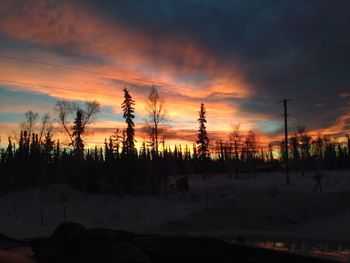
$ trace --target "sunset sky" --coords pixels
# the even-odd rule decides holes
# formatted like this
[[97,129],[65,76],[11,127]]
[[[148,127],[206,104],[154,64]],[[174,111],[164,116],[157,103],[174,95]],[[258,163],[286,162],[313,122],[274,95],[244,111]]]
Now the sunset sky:
[[290,131],[295,132],[298,125],[304,125],[314,133],[321,132],[340,136],[350,132],[350,1],[316,1],[212,0],[76,1],[29,1],[0,0],[0,131],[3,148],[11,131],[17,131],[26,111],[31,110],[40,114],[52,111],[58,99],[72,100],[79,102],[96,99],[102,104],[101,112],[88,137],[89,145],[102,143],[115,129],[124,127],[120,105],[122,101],[122,88],[128,87],[136,103],[136,124],[138,141],[142,141],[140,129],[146,114],[145,101],[152,85],[157,86],[167,105],[169,129],[166,140],[170,143],[192,144],[196,137],[198,112],[201,101],[206,104],[209,136],[214,141],[219,138],[226,139],[232,125],[240,123],[243,132],[251,129],[259,133],[262,141],[279,139],[283,132],[282,105],[277,102],[286,97],[292,99],[290,105]]

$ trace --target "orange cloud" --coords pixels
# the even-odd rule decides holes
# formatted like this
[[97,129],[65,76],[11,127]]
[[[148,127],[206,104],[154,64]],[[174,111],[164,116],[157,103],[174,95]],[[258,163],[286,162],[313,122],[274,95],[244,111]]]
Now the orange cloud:
[[[188,40],[177,43],[168,41],[167,36],[150,36],[131,28],[126,28],[96,16],[88,10],[83,7],[71,2],[62,1],[53,3],[49,1],[28,1],[20,4],[10,1],[4,1],[0,6],[0,32],[11,38],[36,43],[48,48],[60,46],[66,46],[81,55],[97,56],[105,58],[110,62],[108,66],[101,66],[101,71],[120,79],[136,84],[155,84],[166,87],[176,87],[178,92],[196,97],[204,97],[215,91],[228,91],[238,97],[245,97],[249,95],[249,90],[241,76],[241,72],[231,64],[229,71],[225,68],[229,65],[224,65],[209,54],[204,52],[194,43]],[[200,87],[195,87],[194,93],[190,82],[187,88],[186,81],[179,81],[177,77],[193,75],[191,74],[202,74],[210,77],[206,83],[202,83]],[[149,53],[157,47],[155,55]],[[96,65],[84,65],[89,66],[96,67]]]
[[[170,41],[166,35],[149,35],[134,28],[127,27],[98,16],[77,2],[67,1],[15,1],[5,0],[0,2],[0,33],[8,38],[26,43],[30,43],[35,47],[19,50],[8,47],[4,49],[7,55],[54,65],[66,65],[61,67],[22,62],[0,58],[0,83],[12,89],[45,94],[55,98],[73,100],[88,100],[97,99],[102,105],[114,107],[114,113],[121,116],[120,104],[122,100],[121,89],[125,86],[130,86],[133,97],[136,101],[136,114],[142,118],[146,116],[145,107],[148,86],[155,85],[160,87],[161,95],[165,98],[168,110],[169,125],[175,130],[168,140],[173,144],[181,142],[189,144],[195,140],[199,105],[203,101],[207,107],[208,129],[215,138],[227,138],[232,123],[241,123],[243,131],[251,129],[255,130],[254,122],[271,116],[260,114],[249,116],[241,114],[237,100],[249,99],[254,93],[254,89],[249,84],[243,71],[233,62],[221,62],[213,55],[202,50],[197,44],[190,40],[180,42]],[[122,123],[102,121],[96,123],[95,127],[104,127],[104,130],[96,130],[88,139],[90,144],[103,143],[104,138],[108,136],[113,128],[123,124]],[[327,128],[323,132],[332,132],[345,127],[347,116],[342,116],[336,126]],[[267,138],[261,134],[261,140],[267,143]],[[24,111],[23,104],[17,111]],[[138,129],[143,123],[136,123]],[[140,134],[138,141],[144,140]],[[348,97],[345,92],[341,97]]]

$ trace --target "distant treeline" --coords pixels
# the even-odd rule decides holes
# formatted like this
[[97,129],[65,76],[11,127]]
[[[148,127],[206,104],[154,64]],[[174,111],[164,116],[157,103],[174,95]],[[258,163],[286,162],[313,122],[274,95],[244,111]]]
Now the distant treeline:
[[[204,104],[200,105],[198,121],[199,125],[196,142],[191,145],[167,147],[163,135],[166,118],[165,104],[156,88],[152,88],[147,99],[148,118],[145,122],[144,129],[150,139],[144,141],[140,150],[135,147],[134,102],[128,89],[124,89],[124,100],[121,105],[126,126],[123,130],[116,129],[115,133],[105,140],[104,147],[96,147],[92,149],[85,149],[84,138],[87,126],[92,123],[99,110],[99,102],[93,101],[81,106],[64,101],[57,101],[55,111],[55,121],[70,140],[69,147],[62,147],[59,141],[52,140],[54,131],[51,117],[46,113],[39,122],[39,115],[30,111],[26,113],[25,120],[21,125],[22,130],[16,138],[8,138],[8,147],[0,151],[0,189],[2,194],[15,189],[33,187],[56,183],[66,183],[80,190],[96,193],[126,194],[151,192],[156,193],[165,189],[169,178],[173,176],[186,176],[190,174],[201,174],[204,180],[212,173],[226,173],[228,177],[237,178],[248,175],[254,177],[261,172],[283,170],[285,152],[284,142],[281,142],[278,158],[270,143],[267,148],[262,147],[255,132],[241,133],[239,125],[235,126],[227,139],[223,141],[210,142],[206,127],[206,112]],[[313,138],[307,133],[305,127],[299,127],[297,132],[289,137],[288,153],[290,169],[304,174],[307,170],[350,168],[350,137],[344,143],[326,135]]]

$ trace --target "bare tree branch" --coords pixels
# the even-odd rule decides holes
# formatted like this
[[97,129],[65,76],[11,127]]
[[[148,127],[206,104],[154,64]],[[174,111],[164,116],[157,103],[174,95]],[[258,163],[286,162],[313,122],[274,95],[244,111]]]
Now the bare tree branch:
[[63,128],[67,134],[73,146],[74,142],[70,129],[71,129],[68,125],[68,119],[72,113],[73,109],[71,104],[70,103],[66,101],[61,100],[56,102],[55,111],[57,115],[57,117],[56,119],[58,123],[62,125]]
[[43,135],[45,131],[49,127],[47,127],[50,123],[50,115],[47,113],[46,113],[42,116],[41,121],[41,126],[39,138],[39,142],[41,142]]
[[94,100],[95,101],[86,101],[85,104],[85,109],[82,110],[83,116],[83,128],[85,128],[85,126],[95,121],[93,119],[100,110],[100,104],[98,101]]
[[22,130],[24,130],[28,132],[28,134],[31,134],[36,128],[37,123],[39,115],[38,114],[31,111],[29,111],[25,113],[25,119],[20,125]]
[[165,104],[164,100],[160,97],[158,92],[156,88],[154,87],[153,86],[148,96],[148,99],[146,103],[146,110],[148,114],[148,120],[146,120],[146,126],[150,126],[148,128],[149,135],[152,142],[152,147],[156,154],[158,154],[159,139],[159,135],[161,132],[161,128],[160,130],[159,126],[161,123],[166,121],[166,114]]
[[70,145],[74,146],[74,142],[75,138],[74,138],[72,129],[73,127],[72,123],[76,112],[79,111],[82,113],[82,128],[87,128],[85,127],[93,122],[96,115],[100,110],[100,105],[98,101],[86,101],[83,107],[75,103],[68,102],[68,101],[61,100],[56,102],[55,110],[56,114],[56,120],[62,127],[65,132],[68,136],[70,140]]

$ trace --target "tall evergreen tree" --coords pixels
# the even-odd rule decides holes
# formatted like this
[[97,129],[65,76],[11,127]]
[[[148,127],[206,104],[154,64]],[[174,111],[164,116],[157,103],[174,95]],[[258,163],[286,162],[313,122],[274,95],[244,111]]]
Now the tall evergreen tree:
[[197,154],[199,159],[203,160],[209,157],[209,139],[206,128],[205,123],[207,122],[206,117],[206,111],[205,107],[203,103],[201,103],[200,108],[198,122],[199,122],[198,139],[196,142],[197,144]]
[[13,145],[10,137],[8,137],[8,146],[6,152],[6,159],[7,161],[11,161],[13,158]]
[[40,147],[38,139],[38,134],[34,133],[32,133],[32,137],[30,147],[30,153],[32,157],[37,157],[39,153],[40,149]]
[[43,150],[42,150],[44,157],[44,158],[49,164],[52,160],[52,158],[54,154],[55,146],[55,141],[52,140],[52,135],[50,130],[48,130],[45,136],[45,140],[43,143]]
[[121,145],[123,141],[122,131],[118,128],[114,131],[114,132],[112,136],[113,144],[113,152],[116,159],[119,159],[120,155],[120,151]]
[[114,157],[113,154],[113,141],[111,136],[107,142],[107,139],[105,139],[105,160],[108,161],[112,161]]
[[60,142],[58,139],[56,145],[54,155],[55,162],[58,162],[60,160],[61,154]]
[[82,120],[82,113],[79,109],[76,114],[76,117],[74,121],[73,130],[72,136],[74,140],[73,141],[74,153],[77,157],[82,158],[83,156],[84,146],[82,136],[84,132],[84,128]]
[[135,116],[134,114],[135,108],[134,109],[135,102],[132,98],[127,88],[123,88],[124,96],[124,100],[121,106],[123,110],[123,118],[124,118],[127,125],[126,132],[126,136],[125,140],[124,151],[128,154],[132,153],[134,152],[135,144],[135,125],[133,121],[133,120]]

